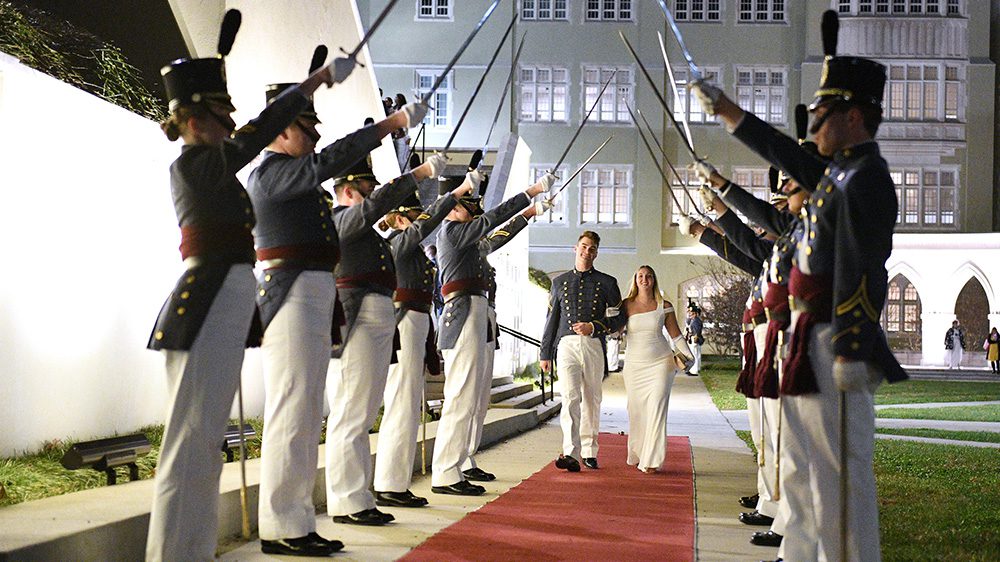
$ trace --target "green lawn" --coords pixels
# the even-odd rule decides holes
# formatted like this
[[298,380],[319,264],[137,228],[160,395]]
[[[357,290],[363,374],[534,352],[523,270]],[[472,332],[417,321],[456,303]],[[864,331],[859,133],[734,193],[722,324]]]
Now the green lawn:
[[995,492],[1000,486],[1000,457],[995,450],[958,446],[950,446],[898,441],[878,440],[875,445],[874,463],[878,488],[883,557],[884,561],[937,560],[990,561],[1000,559],[1000,511],[996,507]]
[[735,387],[739,368],[739,359],[727,357],[713,357],[712,359],[704,359],[700,375],[717,408],[721,410],[741,410],[746,409],[746,397],[735,391]]
[[1000,405],[983,405],[981,406],[961,406],[930,408],[888,408],[875,411],[878,418],[893,418],[964,421],[1000,422]]
[[925,380],[909,380],[894,384],[881,384],[875,396],[875,404],[905,404],[914,403],[947,402],[988,401],[1000,400],[1000,382],[929,381]]
[[875,433],[921,437],[988,443],[1000,443],[1000,433],[988,432],[963,431],[940,430],[934,429],[912,428],[877,428]]

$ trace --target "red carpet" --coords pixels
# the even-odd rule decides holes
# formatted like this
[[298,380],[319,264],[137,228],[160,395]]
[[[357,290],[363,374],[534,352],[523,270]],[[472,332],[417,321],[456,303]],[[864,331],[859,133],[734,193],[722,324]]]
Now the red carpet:
[[555,468],[552,463],[503,495],[430,538],[402,559],[410,561],[474,560],[521,561],[592,560],[658,560],[681,561],[694,560],[694,502],[690,443],[686,437],[669,437],[667,463],[659,473],[647,475],[626,464],[626,436],[600,434],[600,470],[594,471],[584,467],[580,473],[569,473]]

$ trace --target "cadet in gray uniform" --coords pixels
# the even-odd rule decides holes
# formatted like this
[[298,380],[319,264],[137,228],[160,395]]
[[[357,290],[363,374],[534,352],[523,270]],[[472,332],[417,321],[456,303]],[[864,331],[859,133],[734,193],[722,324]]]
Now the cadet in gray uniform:
[[[483,271],[483,258],[478,245],[486,234],[527,206],[535,195],[546,192],[551,186],[555,176],[548,174],[537,183],[483,214],[479,197],[466,196],[449,214],[437,235],[437,244],[443,295],[446,302],[440,323],[438,344],[444,357],[446,377],[442,410],[433,456],[432,492],[459,495],[482,495],[485,489],[466,480],[461,470],[468,452],[473,424],[482,391],[481,385],[488,321],[486,295],[488,288]],[[482,178],[477,170],[467,174],[476,188]]]
[[[873,139],[882,118],[882,99],[886,75],[884,65],[859,57],[827,56],[822,83],[809,110],[814,114],[811,130],[820,153],[833,159],[828,163],[804,150],[794,141],[737,106],[712,85],[699,82],[692,86],[707,113],[717,114],[739,140],[803,185],[817,186],[809,201],[809,213],[790,275],[791,341],[781,381],[781,393],[798,397],[783,403],[783,417],[802,434],[788,445],[802,448],[801,454],[782,456],[781,494],[798,494],[800,510],[792,509],[779,555],[788,560],[880,560],[875,481],[872,466],[874,431],[873,393],[883,377],[892,382],[907,378],[890,351],[879,325],[879,313],[884,305],[887,283],[885,263],[890,253],[897,210],[895,190],[886,163]],[[806,466],[784,466],[786,458],[800,458]],[[846,470],[847,488],[841,490],[841,473]],[[841,548],[841,539],[846,539],[846,553]]]
[[[323,411],[323,392],[330,360],[331,330],[336,292],[333,270],[339,260],[339,243],[329,204],[329,196],[320,183],[344,172],[378,146],[382,138],[398,128],[421,122],[427,106],[413,104],[376,124],[362,128],[314,153],[320,135],[316,128],[320,121],[311,102],[305,111],[270,144],[259,165],[249,174],[248,189],[258,220],[254,231],[259,263],[257,301],[264,331],[262,350],[265,397],[258,520],[262,549],[264,553],[311,556],[329,554],[328,542],[316,533],[315,507],[312,500]],[[275,83],[267,88],[268,103],[289,85]]]
[[488,261],[487,256],[501,248],[528,225],[528,221],[538,213],[551,208],[552,203],[548,201],[540,201],[482,239],[479,246],[488,287],[487,293],[488,301],[488,333],[481,383],[484,389],[481,395],[470,436],[469,448],[466,461],[462,464],[463,474],[469,481],[495,481],[495,475],[478,467],[474,456],[480,446],[485,420],[490,403],[495,352],[499,347],[496,305],[497,287],[495,269]]
[[389,367],[395,328],[392,296],[396,288],[395,270],[389,244],[372,228],[386,213],[399,205],[417,190],[417,182],[440,174],[446,162],[446,157],[434,155],[424,164],[377,190],[377,181],[366,158],[333,181],[339,206],[334,209],[333,219],[339,238],[341,259],[335,271],[338,294],[343,306],[346,323],[340,370],[331,372],[328,382],[330,413],[327,423],[326,462],[327,509],[335,522],[368,525],[382,525],[394,519],[376,509],[372,492],[373,472],[368,432],[374,421],[381,403]]
[[[219,446],[240,380],[245,345],[254,313],[253,240],[254,213],[246,192],[235,175],[306,108],[308,97],[320,84],[344,80],[347,74],[332,76],[330,67],[321,68],[302,83],[285,91],[256,119],[237,132],[230,114],[235,110],[227,91],[223,57],[175,61],[162,70],[171,113],[161,127],[171,141],[183,138],[182,152],[170,169],[173,200],[181,232],[181,255],[187,267],[159,314],[147,348],[165,352],[169,396],[167,416],[155,483],[146,549],[147,560],[209,560],[214,557],[217,541],[219,478],[222,467]],[[220,45],[221,55],[227,54],[238,27],[238,11],[235,29],[230,11]]]
[[598,469],[598,438],[605,358],[603,339],[606,335],[619,331],[624,325],[625,315],[618,313],[622,300],[616,279],[593,268],[593,262],[598,252],[600,236],[591,231],[584,231],[575,245],[575,268],[553,279],[549,299],[549,305],[540,352],[540,362],[543,372],[551,372],[553,357],[559,369],[559,382],[563,403],[560,418],[563,436],[562,453],[556,461],[556,467],[573,472],[579,472],[581,454],[588,469]]
[[[419,244],[432,233],[455,206],[460,198],[471,190],[471,183],[463,182],[460,186],[440,197],[424,212],[415,194],[385,217],[386,223],[397,231],[390,239],[397,280],[397,287],[393,298],[396,309],[396,321],[400,343],[396,364],[391,365],[384,394],[384,410],[380,426],[377,448],[374,484],[376,504],[380,506],[419,507],[427,504],[427,499],[413,495],[409,490],[416,451],[417,431],[419,426],[428,337],[432,333],[430,315],[433,297],[435,269]],[[433,361],[437,362],[437,353],[433,350]]]

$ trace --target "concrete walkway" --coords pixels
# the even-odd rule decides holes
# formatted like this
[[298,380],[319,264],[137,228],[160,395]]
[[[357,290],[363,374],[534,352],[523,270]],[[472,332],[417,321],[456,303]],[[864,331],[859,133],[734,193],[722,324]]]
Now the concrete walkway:
[[[700,379],[681,375],[676,379],[670,403],[668,426],[668,434],[690,436],[695,472],[697,523],[696,547],[698,560],[713,561],[756,560],[775,556],[775,549],[751,546],[747,540],[753,530],[739,523],[737,517],[741,509],[736,500],[738,496],[755,492],[755,469],[749,449],[734,433],[730,424],[713,405]],[[396,521],[389,526],[369,528],[334,524],[324,513],[317,517],[318,533],[344,541],[347,547],[335,560],[392,560],[398,558],[433,534],[495,498],[553,461],[560,449],[561,431],[556,418],[533,430],[501,442],[477,455],[480,465],[497,475],[498,480],[486,484],[486,496],[470,498],[430,494],[430,476],[415,475],[412,491],[429,498],[431,505],[420,509],[384,509],[396,515]],[[620,374],[614,374],[605,381],[602,407],[601,432],[615,433],[628,431],[624,386]],[[232,544],[221,560],[258,561],[273,559],[261,553],[258,540],[244,544]]]

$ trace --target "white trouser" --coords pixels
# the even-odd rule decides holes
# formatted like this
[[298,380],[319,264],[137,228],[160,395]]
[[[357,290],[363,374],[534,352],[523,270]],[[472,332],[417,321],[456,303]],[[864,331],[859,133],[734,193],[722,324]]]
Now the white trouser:
[[702,349],[702,345],[698,344],[693,344],[689,346],[692,352],[694,360],[693,364],[689,371],[692,374],[699,374],[701,367]]
[[262,353],[265,399],[260,472],[259,533],[263,540],[303,537],[316,530],[313,491],[315,485],[319,442],[323,411],[323,392],[330,362],[331,326],[336,290],[335,279],[329,271],[303,271],[297,277],[278,312],[268,326],[263,338]]
[[[782,409],[788,413],[789,428],[802,438],[782,442],[783,452],[792,448],[786,467],[786,457],[782,456],[782,497],[788,496],[790,502],[786,533],[779,555],[788,560],[842,561],[841,544],[841,400],[846,398],[847,466],[847,561],[879,562],[880,558],[878,513],[873,465],[874,437],[874,394],[877,384],[863,391],[843,393],[836,388],[832,375],[833,356],[831,344],[832,325],[821,324],[814,327],[810,340],[810,362],[816,376],[819,393],[799,396],[786,401]],[[809,495],[799,491],[803,487],[809,490]]]
[[596,458],[598,453],[598,436],[600,425],[600,408],[602,397],[602,385],[604,370],[604,353],[599,339],[580,335],[567,335],[560,339],[557,348],[556,364],[558,369],[559,389],[563,403],[560,414],[560,421],[563,437],[563,454],[577,459],[586,458]]
[[[478,450],[481,443],[485,421],[491,401],[491,395],[496,347],[496,341],[486,343],[484,350],[481,378],[482,389],[477,406],[476,413],[472,420],[473,424],[471,431],[467,457],[462,466],[463,470],[478,468],[474,456]],[[487,307],[488,324],[497,332],[496,313],[494,307]],[[499,334],[495,333],[493,337],[498,338]]]
[[758,488],[760,495],[760,499],[756,508],[758,512],[773,518],[777,517],[778,511],[778,503],[775,499],[775,477],[776,443],[778,412],[777,399],[761,398],[754,400],[760,402],[760,414],[763,425],[763,433],[761,437],[763,444],[762,451],[764,464],[758,467]]
[[432,486],[449,486],[465,479],[460,470],[467,457],[473,422],[482,393],[481,377],[486,345],[487,302],[485,297],[475,295],[470,297],[469,311],[453,349],[441,350],[445,363],[444,401],[435,441],[432,465]]
[[430,314],[407,310],[398,325],[401,348],[397,354],[398,362],[390,368],[384,395],[384,409],[378,437],[374,482],[374,490],[382,492],[403,492],[409,489],[414,465],[423,391],[426,344],[430,323]]
[[249,264],[232,265],[190,349],[186,351],[164,351],[169,399],[166,422],[156,474],[146,550],[146,560],[213,560],[217,544],[219,481],[222,465],[220,448],[234,397],[239,385],[245,344],[253,314],[255,281]]
[[358,314],[342,352],[340,370],[331,369],[328,380],[328,397],[331,411],[327,421],[326,455],[327,510],[330,515],[351,514],[376,507],[370,489],[373,479],[369,433],[381,404],[390,362],[395,328],[393,306],[390,297],[372,292],[364,297]]

